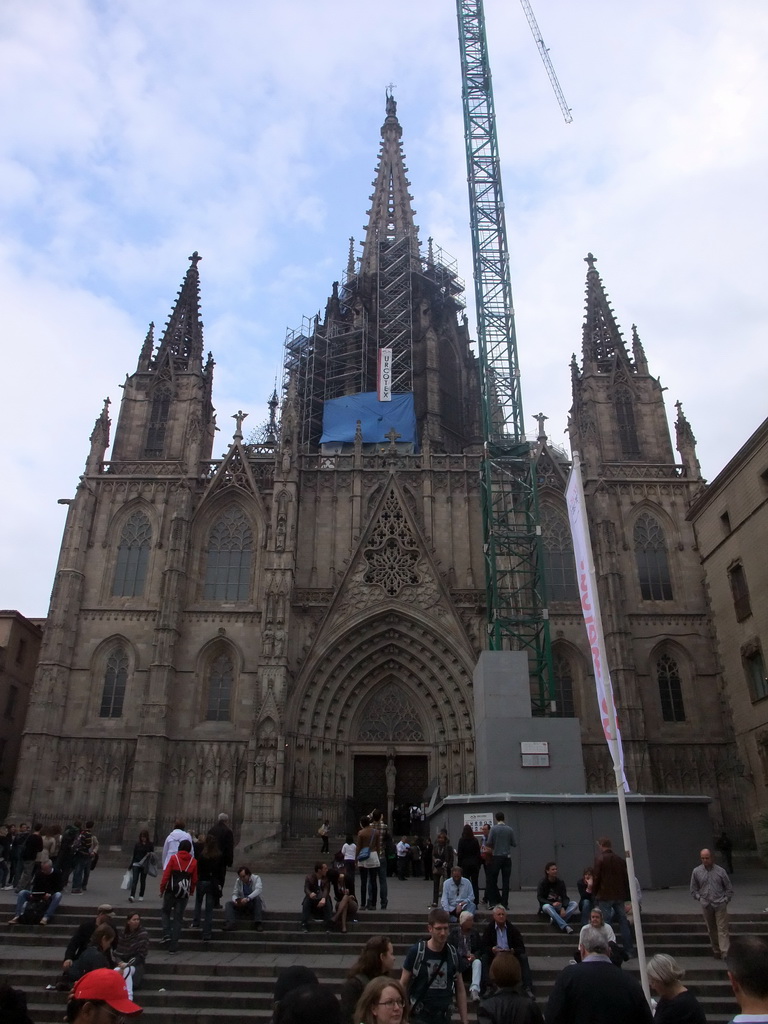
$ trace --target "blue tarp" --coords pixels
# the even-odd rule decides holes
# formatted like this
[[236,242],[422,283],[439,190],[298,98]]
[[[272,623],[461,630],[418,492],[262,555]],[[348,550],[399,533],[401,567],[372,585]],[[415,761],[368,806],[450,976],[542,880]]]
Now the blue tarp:
[[323,415],[323,432],[320,443],[341,442],[354,442],[357,423],[360,419],[364,443],[387,442],[386,436],[393,427],[399,435],[398,442],[416,442],[416,420],[413,393],[394,393],[391,401],[385,402],[378,401],[376,392],[352,395],[325,401]]

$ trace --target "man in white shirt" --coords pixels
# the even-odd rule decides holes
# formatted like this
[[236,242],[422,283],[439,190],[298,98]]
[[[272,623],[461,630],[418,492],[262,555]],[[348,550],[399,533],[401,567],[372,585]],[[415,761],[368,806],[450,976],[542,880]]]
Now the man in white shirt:
[[233,928],[238,917],[244,917],[251,921],[254,929],[262,930],[263,901],[261,897],[263,886],[260,876],[253,874],[247,866],[243,866],[238,869],[231,900],[225,904],[224,911],[225,920],[224,931]]
[[166,838],[163,847],[163,871],[173,855],[178,852],[179,843],[184,840],[190,841],[190,849],[194,849],[194,843],[191,834],[187,832],[185,823],[183,819],[177,818],[173,829]]
[[457,920],[462,912],[467,911],[473,915],[478,911],[474,900],[474,894],[471,882],[463,877],[461,867],[455,866],[451,872],[451,877],[444,881],[441,900],[441,905],[449,914],[453,920]]
[[730,944],[726,965],[733,991],[741,1012],[733,1018],[732,1024],[758,1024],[758,1022],[768,1022],[768,942],[764,937],[750,936],[735,936]]
[[397,856],[398,879],[402,881],[406,879],[406,874],[409,856],[410,846],[407,842],[407,837],[403,836],[396,846]]

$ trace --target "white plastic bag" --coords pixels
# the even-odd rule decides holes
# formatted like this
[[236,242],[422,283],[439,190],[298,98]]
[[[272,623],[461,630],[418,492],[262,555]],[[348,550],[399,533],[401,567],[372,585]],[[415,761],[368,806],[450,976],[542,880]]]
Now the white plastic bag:
[[130,869],[125,871],[123,878],[121,882],[121,889],[125,890],[129,889],[131,885],[132,873]]

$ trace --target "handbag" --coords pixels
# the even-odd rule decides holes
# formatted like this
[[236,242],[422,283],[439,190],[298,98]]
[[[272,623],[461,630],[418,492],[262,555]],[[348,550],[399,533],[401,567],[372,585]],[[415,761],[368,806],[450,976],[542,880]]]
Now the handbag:
[[359,852],[357,857],[358,861],[367,861],[370,857],[371,851],[369,846],[364,846]]
[[158,873],[157,861],[154,853],[149,855],[146,865],[147,872],[150,877],[156,877]]
[[132,872],[128,868],[125,872],[121,882],[121,889],[126,890],[130,888],[132,876]]

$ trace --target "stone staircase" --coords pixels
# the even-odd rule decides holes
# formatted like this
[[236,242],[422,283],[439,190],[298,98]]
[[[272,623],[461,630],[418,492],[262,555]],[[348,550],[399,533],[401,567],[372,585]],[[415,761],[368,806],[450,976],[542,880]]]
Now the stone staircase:
[[[399,968],[408,946],[425,935],[424,912],[364,912],[346,934],[324,932],[320,923],[313,923],[308,934],[299,931],[297,913],[267,912],[263,932],[255,932],[243,924],[231,932],[221,932],[218,918],[212,943],[202,943],[199,931],[186,926],[179,954],[171,957],[160,945],[160,910],[141,907],[141,913],[152,940],[144,985],[135,998],[145,1009],[142,1020],[150,1024],[178,1024],[194,1021],[203,1024],[239,1023],[244,1018],[267,1021],[272,1011],[272,993],[279,969],[300,962],[314,969],[321,981],[339,990],[347,970],[370,934],[387,934],[394,943]],[[46,928],[27,926],[3,927],[0,936],[0,975],[27,992],[31,1018],[38,1024],[61,1021],[67,995],[45,989],[59,978],[64,947],[75,927],[86,916],[76,908],[62,907],[51,925]],[[644,917],[646,953],[669,952],[686,966],[686,982],[697,995],[711,1024],[730,1021],[736,1008],[723,966],[712,959],[700,915],[667,916],[650,914]],[[536,985],[537,1000],[544,1005],[556,977],[573,953],[575,936],[565,936],[539,917],[529,915],[515,919],[524,935]],[[731,933],[768,934],[768,920],[759,914],[731,914]],[[623,969],[638,972],[636,959]]]

